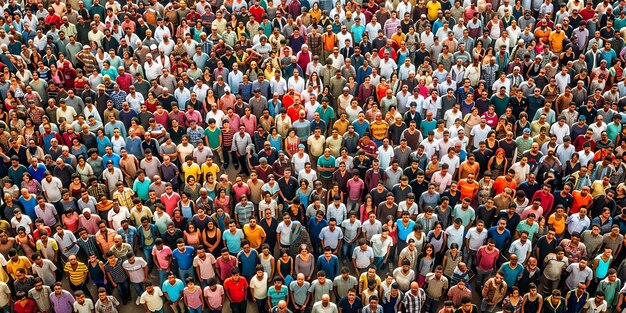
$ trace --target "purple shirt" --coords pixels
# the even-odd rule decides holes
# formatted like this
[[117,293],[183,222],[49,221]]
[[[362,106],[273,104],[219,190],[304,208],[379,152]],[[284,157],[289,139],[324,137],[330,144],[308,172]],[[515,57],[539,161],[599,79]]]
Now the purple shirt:
[[54,309],[55,313],[73,313],[73,304],[75,301],[74,297],[67,291],[63,290],[61,295],[57,296],[54,292],[49,295],[50,300]]

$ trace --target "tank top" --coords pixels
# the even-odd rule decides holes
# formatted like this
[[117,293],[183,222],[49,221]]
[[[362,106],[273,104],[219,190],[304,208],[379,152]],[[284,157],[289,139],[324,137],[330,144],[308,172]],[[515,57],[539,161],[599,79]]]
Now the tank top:
[[296,139],[294,140],[289,139],[291,138],[287,138],[287,151],[293,155],[297,153],[298,151],[298,146],[300,143],[300,141],[298,137],[293,137]]
[[88,263],[88,267],[89,273],[91,278],[95,284],[103,284],[104,282],[104,273],[102,270],[99,265],[100,261],[99,262],[95,264],[95,266],[90,263]]
[[260,263],[263,267],[265,274],[266,272],[268,276],[271,275],[272,271],[272,263],[274,262],[274,258],[270,255],[268,257],[270,258],[266,259],[265,259],[263,254],[261,254],[259,260],[260,258]]
[[529,296],[528,298],[527,296],[527,300],[523,307],[524,308],[524,312],[536,312],[538,308],[539,304],[539,295],[537,295],[535,299],[531,301]]
[[193,212],[191,203],[190,201],[188,205],[184,205],[182,202],[180,202],[180,206],[182,215],[188,219],[192,219],[193,216]]
[[610,264],[613,258],[611,256],[608,261],[605,262],[602,258],[600,254],[594,259],[598,261],[598,265],[596,269],[595,276],[598,279],[604,279],[607,275],[609,267]]

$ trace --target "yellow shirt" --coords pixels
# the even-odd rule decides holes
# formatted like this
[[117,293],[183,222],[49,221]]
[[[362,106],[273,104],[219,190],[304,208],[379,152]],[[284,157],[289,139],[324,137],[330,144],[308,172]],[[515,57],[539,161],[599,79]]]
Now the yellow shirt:
[[610,188],[610,183],[609,185],[605,187],[602,183],[602,180],[597,180],[593,182],[591,186],[591,194],[594,198],[599,195],[605,195],[605,193],[606,189]]
[[250,247],[254,249],[259,249],[263,241],[266,237],[266,234],[262,227],[261,227],[257,225],[254,230],[248,225],[250,224],[245,224],[243,227],[243,231],[246,239],[250,242]]
[[558,33],[555,31],[550,33],[549,37],[549,41],[552,52],[559,53],[563,51],[563,42],[566,37],[565,32],[561,31]]
[[346,118],[345,122],[340,119],[333,124],[333,128],[337,128],[339,135],[342,136],[347,132],[348,127],[350,123]]
[[217,178],[217,172],[218,174],[220,170],[219,166],[214,163],[211,163],[213,164],[209,167],[206,163],[204,165],[203,163],[201,170],[202,170],[202,174],[206,181],[207,174],[210,173],[214,176],[213,177]]
[[202,174],[202,170],[198,164],[194,163],[190,166],[186,163],[182,165],[182,170],[184,174],[185,183],[186,182],[188,177],[193,175],[197,182],[198,181],[198,177]]
[[18,268],[22,268],[27,272],[25,273],[30,274],[32,265],[30,261],[27,257],[23,256],[19,256],[17,262],[10,260],[7,262],[6,267],[7,273],[11,275],[14,279],[15,277],[15,272]]
[[73,269],[70,263],[68,262],[67,262],[64,267],[64,271],[69,274],[69,279],[72,285],[76,286],[81,284],[84,283],[88,273],[88,269],[86,265],[82,262],[78,262],[76,269]]
[[388,137],[388,131],[389,127],[387,123],[384,121],[375,122],[377,121],[374,122],[370,124],[370,129],[372,137],[377,140],[381,140],[381,141]]
[[432,22],[436,20],[438,16],[438,11],[441,10],[441,5],[439,1],[429,1],[426,3],[427,13],[427,18]]

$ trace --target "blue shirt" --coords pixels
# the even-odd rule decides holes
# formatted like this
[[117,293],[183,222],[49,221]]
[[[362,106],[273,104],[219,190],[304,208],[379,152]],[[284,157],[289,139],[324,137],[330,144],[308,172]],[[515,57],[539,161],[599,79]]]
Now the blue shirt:
[[509,230],[505,228],[504,233],[500,235],[497,231],[497,226],[494,226],[488,229],[488,238],[493,238],[495,241],[495,247],[502,251],[505,247],[506,242],[511,239],[511,235]]
[[47,170],[44,164],[39,163],[38,162],[36,170],[32,165],[29,166],[28,171],[34,179],[40,182],[44,179],[44,175]]
[[193,247],[189,246],[185,246],[185,250],[181,252],[179,249],[174,249],[172,252],[172,257],[177,260],[179,268],[186,270],[192,267],[193,265],[193,258],[195,250]]
[[415,223],[413,220],[409,220],[409,222],[406,228],[403,226],[402,219],[398,219],[396,222],[397,228],[398,239],[402,241],[406,241],[407,237],[413,230]]
[[149,194],[149,187],[151,183],[151,180],[145,177],[143,182],[139,181],[139,179],[135,179],[132,190],[133,189],[137,194],[137,195],[141,200],[146,201],[149,199],[148,192]]
[[113,162],[113,166],[116,168],[119,168],[119,163],[121,159],[122,158],[118,155],[114,153],[110,156],[109,156],[106,154],[105,153],[102,157],[103,164],[106,169],[107,162],[110,160]]
[[520,264],[518,263],[515,269],[513,269],[509,266],[510,262],[506,262],[501,266],[499,271],[502,271],[504,274],[504,279],[508,286],[514,286],[519,278],[522,274],[524,270],[524,267]]
[[287,287],[283,285],[280,290],[281,291],[277,291],[274,286],[272,286],[268,288],[267,296],[270,297],[272,307],[277,306],[279,301],[281,300],[285,300],[288,294],[288,289]]
[[239,260],[241,269],[241,274],[245,277],[250,277],[255,274],[255,270],[257,263],[258,257],[258,253],[255,249],[251,249],[249,256],[246,256],[243,250],[238,253],[237,258]]
[[335,277],[339,275],[339,262],[337,256],[333,255],[332,255],[330,260],[327,261],[324,256],[325,255],[321,255],[318,257],[317,264],[317,269],[322,270],[326,273],[326,277]]
[[23,196],[19,196],[19,201],[24,209],[25,212],[31,219],[34,222],[37,217],[35,212],[35,208],[37,204],[36,198],[33,195],[29,201],[25,200]]
[[184,283],[179,279],[176,279],[176,281],[174,285],[170,284],[169,280],[167,280],[163,283],[162,288],[163,293],[167,293],[168,296],[171,302],[175,302],[179,300],[185,287]]
[[232,234],[229,230],[225,230],[223,234],[223,239],[226,243],[226,246],[231,254],[235,254],[239,253],[240,250],[241,252],[241,240],[245,239],[244,238],[244,235],[242,230],[241,229],[237,229],[236,233]]

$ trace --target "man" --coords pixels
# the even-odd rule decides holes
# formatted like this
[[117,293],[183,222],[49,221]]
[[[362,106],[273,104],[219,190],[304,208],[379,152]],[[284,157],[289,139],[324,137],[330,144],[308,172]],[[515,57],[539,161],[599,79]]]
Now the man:
[[75,292],[80,291],[84,292],[86,295],[90,295],[89,289],[86,284],[88,276],[88,269],[85,263],[78,261],[76,254],[72,254],[68,257],[68,261],[64,267],[64,271],[70,283],[70,289]]
[[[62,312],[66,313],[73,312],[73,304],[75,300],[71,293],[63,289],[63,286],[61,282],[56,282],[53,288],[54,292],[49,295],[49,299],[55,312]],[[103,288],[101,288],[103,294],[106,298],[106,290]],[[117,310],[112,312],[117,313]],[[117,302],[117,300],[114,301]]]
[[152,285],[154,284],[150,280],[144,283],[145,292],[139,297],[139,303],[142,304],[146,312],[155,313],[163,313],[164,305],[163,297],[164,295],[160,288]]
[[401,305],[405,312],[410,313],[417,313],[421,312],[426,300],[426,296],[424,290],[420,288],[418,282],[414,281],[410,285],[410,290],[406,293]]
[[185,304],[183,300],[183,291],[185,287],[183,282],[180,279],[176,278],[173,272],[167,272],[167,281],[163,282],[162,289],[163,293],[172,310],[176,313],[185,313]]
[[231,311],[234,313],[246,313],[247,304],[248,282],[240,277],[238,268],[231,268],[231,276],[224,281],[224,292],[228,298],[230,302]]
[[338,311],[336,304],[331,302],[330,300],[330,296],[327,294],[325,294],[321,296],[321,300],[317,302],[314,303],[311,313],[326,313],[324,312],[333,313],[337,313]]
[[96,312],[102,312],[119,313],[118,308],[120,304],[116,298],[112,296],[107,295],[106,290],[103,286],[98,289],[98,300],[95,305]]
[[482,290],[481,294],[483,298],[481,304],[481,312],[494,312],[495,309],[498,303],[503,300],[507,293],[507,284],[504,278],[504,274],[499,271],[495,276],[487,280]]
[[438,264],[433,273],[426,275],[425,281],[426,287],[425,291],[426,297],[425,305],[424,306],[425,312],[434,312],[438,308],[440,299],[445,295],[445,292],[448,288],[448,280],[443,274],[443,267]]
[[185,281],[187,277],[194,277],[195,270],[193,266],[193,260],[195,249],[192,247],[186,245],[184,239],[179,238],[176,242],[177,249],[172,251],[172,259],[176,260],[177,262],[179,274],[178,277],[183,281]]
[[137,294],[136,305],[141,304],[140,299],[145,291],[144,283],[149,279],[149,273],[147,263],[144,259],[140,257],[136,257],[134,253],[131,251],[126,254],[126,261],[123,262],[122,266],[126,273],[129,278],[130,283],[134,288]]

